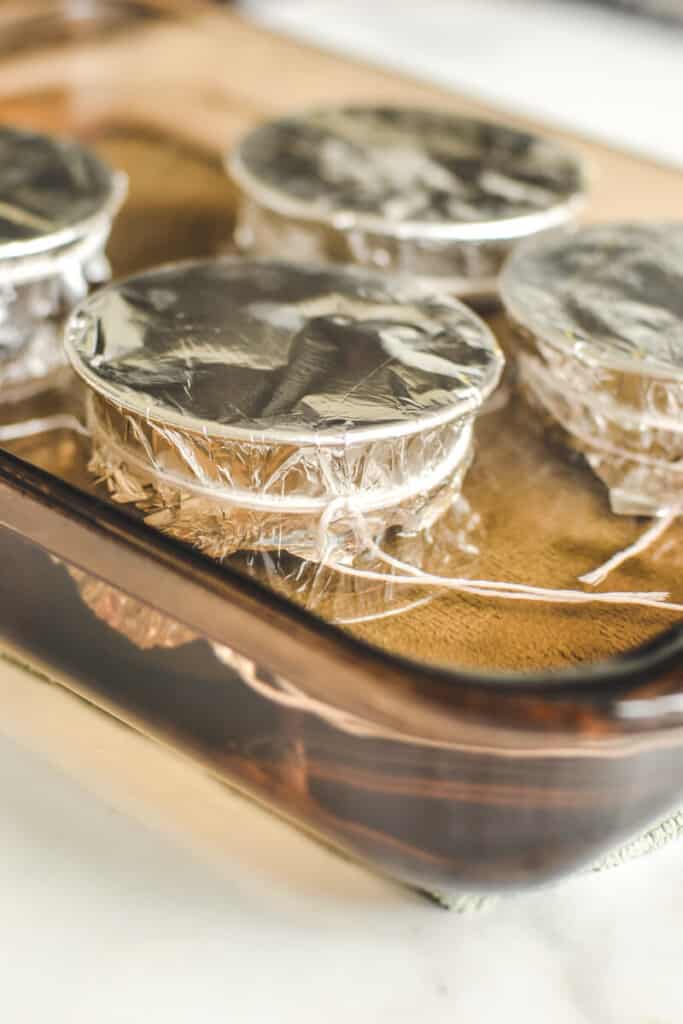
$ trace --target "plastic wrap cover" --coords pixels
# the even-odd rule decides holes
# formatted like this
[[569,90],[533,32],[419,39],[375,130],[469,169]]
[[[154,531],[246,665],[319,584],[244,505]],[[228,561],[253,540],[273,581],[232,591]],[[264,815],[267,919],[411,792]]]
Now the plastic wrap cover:
[[140,506],[151,523],[219,558],[236,551],[286,552],[316,562],[352,561],[362,549],[364,533],[380,539],[393,527],[412,537],[432,528],[447,511],[451,513],[470,459],[472,419],[497,384],[504,359],[484,322],[452,298],[436,299],[414,283],[359,271],[269,263],[223,261],[170,265],[103,289],[85,301],[70,320],[65,337],[73,366],[89,386],[88,423],[93,443],[92,470],[106,481],[114,498]]
[[23,257],[66,245],[88,235],[115,201],[117,187],[115,174],[89,150],[78,143],[11,127],[2,127],[0,131],[0,260]]
[[455,293],[490,293],[513,240],[571,221],[582,205],[585,188],[584,170],[575,156],[556,143],[505,126],[427,110],[378,107],[341,107],[324,109],[267,123],[250,133],[228,157],[228,169],[244,194],[236,236],[239,247],[256,256],[351,263],[435,279]]
[[683,224],[614,224],[558,233],[520,246],[502,277],[502,294],[509,314],[520,329],[521,341],[519,356],[522,384],[532,400],[563,426],[572,443],[585,452],[589,463],[609,488],[612,505],[616,512],[652,514],[681,507],[683,493]]
[[61,319],[70,308],[87,294],[89,287],[109,278],[109,268],[104,253],[112,218],[125,193],[125,177],[112,171],[88,150],[79,144],[5,126],[0,133],[0,401],[18,401],[32,394],[55,376],[65,365],[61,348]]

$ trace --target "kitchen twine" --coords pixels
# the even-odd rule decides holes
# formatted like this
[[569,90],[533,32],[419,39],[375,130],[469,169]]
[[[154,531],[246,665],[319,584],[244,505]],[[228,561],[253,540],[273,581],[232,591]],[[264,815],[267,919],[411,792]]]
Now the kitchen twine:
[[[148,456],[146,461],[115,441],[101,424],[91,402],[88,406],[88,427],[83,429],[96,441],[100,442],[125,462],[136,467],[140,471],[176,488],[228,504],[255,511],[296,514],[319,513],[324,516],[331,503],[325,497],[317,498],[276,497],[238,488],[228,489],[186,478],[158,465],[150,441],[134,417],[128,416],[127,423]],[[356,510],[359,515],[395,506],[421,493],[430,491],[448,480],[468,454],[472,441],[472,424],[466,424],[449,453],[435,469],[431,469],[418,477],[419,486],[414,486],[412,481],[357,497]],[[191,448],[186,448],[181,431],[164,429],[165,439],[174,441],[175,449],[192,473],[200,477],[204,474]],[[329,528],[331,520],[325,520]]]
[[[196,482],[155,465],[149,440],[131,417],[130,422],[150,458],[150,463],[129,452],[105,435],[95,417],[91,415],[89,429],[74,416],[58,415],[0,427],[0,441],[13,440],[57,429],[67,429],[104,443],[121,458],[145,474],[178,489],[232,505],[276,514],[320,512],[313,559],[325,567],[349,577],[393,585],[424,586],[480,597],[574,605],[597,604],[639,606],[683,613],[683,605],[669,601],[667,592],[649,591],[641,592],[621,591],[601,592],[539,587],[523,583],[447,576],[427,572],[393,556],[382,548],[370,534],[363,514],[393,506],[443,483],[465,456],[471,441],[471,424],[466,425],[451,453],[440,466],[397,487],[365,495],[300,500],[296,498],[276,497],[236,489],[230,490]],[[365,550],[393,572],[389,574],[355,567],[336,559],[331,527],[335,520],[344,517],[352,519]],[[579,581],[592,585],[599,583],[617,566],[651,546],[673,522],[679,510],[665,510],[637,541],[610,558],[606,563],[581,577]],[[177,449],[194,473],[198,470],[180,444]],[[631,459],[631,453],[609,448],[614,453]]]

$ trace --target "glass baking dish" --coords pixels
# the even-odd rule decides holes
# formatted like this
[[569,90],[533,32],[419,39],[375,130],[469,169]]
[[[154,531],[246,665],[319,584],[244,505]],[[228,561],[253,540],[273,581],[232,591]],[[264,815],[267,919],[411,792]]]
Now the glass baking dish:
[[[571,873],[666,813],[683,795],[683,629],[663,610],[525,604],[438,593],[428,601],[398,602],[393,617],[354,615],[352,594],[343,617],[322,601],[311,611],[305,593],[280,587],[235,556],[220,565],[146,526],[139,514],[114,505],[86,471],[87,447],[80,437],[58,431],[8,443],[0,454],[0,641],[5,651],[139,729],[189,753],[216,775],[251,794],[331,844],[404,881],[432,891],[518,888]],[[24,10],[10,2],[0,12],[0,115],[6,121],[79,136],[130,177],[130,196],[117,221],[108,253],[118,276],[164,260],[212,255],[229,249],[236,198],[222,170],[223,151],[247,126],[283,107],[275,79],[264,89],[261,69],[292,61],[287,103],[304,103],[376,88],[388,95],[456,106],[453,97],[328,58],[263,33],[227,13],[201,4],[97,3],[79,6],[48,2]],[[506,575],[543,586],[565,585],[638,534],[637,520],[609,515],[606,495],[586,467],[543,434],[509,380],[478,429],[478,455],[465,492],[478,517],[476,572],[479,577]],[[610,581],[612,589],[662,589],[681,601],[677,526],[648,558],[629,563]],[[643,216],[674,208],[680,176],[595,149],[593,155],[634,189],[643,180]],[[0,411],[0,424],[71,408],[79,395],[69,387]],[[591,215],[619,215],[612,189],[596,190]],[[500,313],[490,316],[504,346],[510,341]],[[225,70],[227,45],[236,65]]]

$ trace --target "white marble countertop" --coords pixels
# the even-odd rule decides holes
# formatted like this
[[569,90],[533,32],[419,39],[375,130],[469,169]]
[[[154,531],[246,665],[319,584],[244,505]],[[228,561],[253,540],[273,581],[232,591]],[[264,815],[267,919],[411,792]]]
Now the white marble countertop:
[[582,877],[547,891],[500,899],[485,910],[462,916],[444,911],[412,893],[342,859],[154,743],[146,740],[61,690],[0,661],[0,773],[4,783],[0,803],[0,1019],[12,1024],[206,1024],[236,1022],[395,1024],[502,1021],[527,1024],[672,1024],[683,1019],[683,988],[680,983],[680,930],[683,925],[683,859],[678,843],[618,869]]

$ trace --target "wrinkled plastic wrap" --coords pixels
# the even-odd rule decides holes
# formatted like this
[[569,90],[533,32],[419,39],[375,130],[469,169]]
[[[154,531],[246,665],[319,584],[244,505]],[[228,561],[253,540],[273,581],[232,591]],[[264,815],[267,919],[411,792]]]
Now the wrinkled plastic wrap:
[[[95,447],[90,468],[107,482],[116,502],[134,502],[146,512],[148,524],[165,528],[170,525],[174,534],[217,559],[238,550],[287,550],[305,558],[319,559],[333,532],[337,554],[347,547],[352,556],[357,546],[357,511],[373,536],[382,535],[388,525],[415,533],[429,526],[455,500],[471,457],[471,428],[461,422],[392,443],[386,440],[367,445],[294,448],[287,445],[263,445],[237,441],[214,441],[200,435],[189,435],[121,412],[96,396],[89,396],[87,425]],[[323,540],[317,534],[322,514],[332,509]],[[419,473],[420,489],[416,491],[413,473]]]
[[342,232],[326,225],[284,216],[245,198],[240,205],[235,240],[238,248],[247,255],[260,257],[285,255],[302,262],[315,261],[354,265],[414,276],[438,290],[446,288],[459,297],[486,298],[495,295],[497,276],[512,247],[508,241],[453,242],[446,240],[422,240],[390,236],[361,230],[346,230]]
[[90,288],[109,279],[110,271],[104,252],[109,225],[107,230],[88,240],[86,245],[70,246],[67,251],[22,261],[22,271],[28,276],[44,272],[46,276],[28,280],[24,283],[14,283],[0,260],[0,382],[3,403],[21,401],[57,382],[65,373],[67,366],[62,344],[64,319],[74,305],[86,296]]
[[369,564],[368,543],[391,542],[426,560],[435,529],[447,530],[449,549],[465,563],[472,556],[474,519],[459,494],[471,457],[472,422],[479,407],[498,383],[503,357],[486,325],[454,299],[435,298],[418,284],[357,271],[281,264],[223,261],[172,265],[104,289],[88,298],[71,318],[65,337],[73,366],[88,386],[87,425],[92,444],[91,471],[106,483],[115,500],[139,507],[148,522],[218,559],[240,552],[251,572],[283,577],[305,601],[328,594],[325,577],[337,565]]
[[557,144],[504,126],[426,110],[376,107],[338,107],[266,123],[247,136],[228,157],[228,168],[243,194],[236,235],[237,245],[250,256],[344,263],[413,275],[458,295],[487,296],[495,293],[497,276],[514,240],[572,221],[582,204],[586,181],[577,158]]
[[520,329],[519,363],[521,384],[532,401],[560,424],[570,442],[581,451],[608,488],[613,509],[616,513],[653,515],[682,508],[683,495],[683,224],[620,224],[585,228],[525,244],[513,257],[502,279],[502,293],[509,314]]
[[3,402],[21,401],[54,382],[66,367],[61,342],[63,319],[70,309],[86,296],[91,286],[107,280],[111,274],[104,252],[114,214],[125,193],[125,177],[112,172],[91,153],[76,143],[7,127],[0,129],[0,381]]

